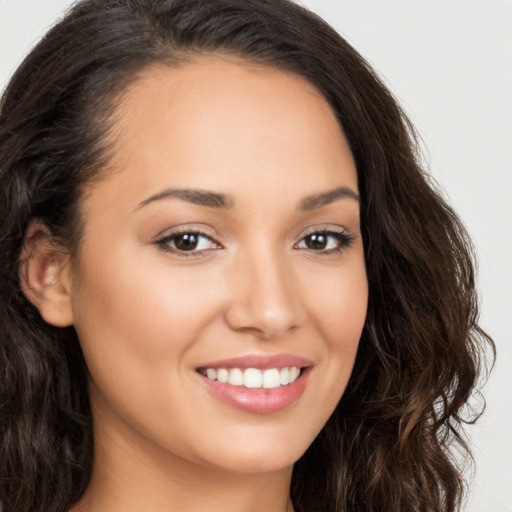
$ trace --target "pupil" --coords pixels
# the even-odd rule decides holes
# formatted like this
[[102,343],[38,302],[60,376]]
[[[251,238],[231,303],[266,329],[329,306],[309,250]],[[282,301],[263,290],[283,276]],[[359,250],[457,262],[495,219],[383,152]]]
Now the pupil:
[[197,234],[193,233],[186,233],[188,234],[179,235],[175,240],[175,244],[176,248],[180,250],[187,251],[194,250],[197,246],[198,242],[198,238]]
[[311,234],[313,235],[309,235],[306,239],[306,244],[309,249],[320,250],[325,249],[325,248],[327,244],[327,236],[323,234]]

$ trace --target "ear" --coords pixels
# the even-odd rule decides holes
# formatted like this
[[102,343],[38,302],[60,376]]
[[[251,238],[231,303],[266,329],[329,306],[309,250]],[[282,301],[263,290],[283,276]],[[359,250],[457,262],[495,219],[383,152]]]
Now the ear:
[[71,299],[71,266],[70,257],[63,247],[59,246],[55,241],[49,230],[41,221],[36,219],[31,222],[26,232],[24,243],[21,253],[19,274],[22,291],[30,302],[35,305],[45,322],[58,327],[67,327],[73,323],[73,319]]

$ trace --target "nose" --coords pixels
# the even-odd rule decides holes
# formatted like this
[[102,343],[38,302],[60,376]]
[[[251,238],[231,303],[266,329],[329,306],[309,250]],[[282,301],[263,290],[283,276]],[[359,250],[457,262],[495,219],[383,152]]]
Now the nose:
[[260,251],[249,256],[241,256],[230,272],[231,291],[229,304],[225,315],[227,323],[234,330],[250,333],[262,339],[269,340],[281,338],[302,325],[305,319],[305,311],[301,303],[296,280],[290,264],[286,257],[279,257],[269,251],[264,252]]

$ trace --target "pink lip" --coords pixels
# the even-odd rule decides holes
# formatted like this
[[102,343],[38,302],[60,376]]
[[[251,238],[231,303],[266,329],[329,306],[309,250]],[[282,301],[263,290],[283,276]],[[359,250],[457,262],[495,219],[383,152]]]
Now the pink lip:
[[283,410],[299,399],[305,389],[309,375],[313,365],[311,361],[295,356],[284,354],[270,356],[252,355],[211,362],[201,366],[200,368],[227,368],[254,368],[261,369],[291,367],[293,366],[303,368],[300,375],[292,384],[272,389],[250,389],[243,386],[236,386],[212,380],[197,372],[206,388],[218,398],[229,405],[244,411],[257,414],[269,414]]
[[303,368],[313,366],[313,364],[310,360],[289,354],[261,355],[254,354],[210,362],[200,365],[200,368],[210,368],[214,369],[223,368],[229,369],[234,368],[247,368],[266,369],[273,368],[296,367]]

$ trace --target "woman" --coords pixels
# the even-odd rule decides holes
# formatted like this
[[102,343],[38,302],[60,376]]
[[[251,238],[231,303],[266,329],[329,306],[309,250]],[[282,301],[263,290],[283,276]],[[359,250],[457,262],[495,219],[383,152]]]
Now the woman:
[[0,495],[4,511],[126,510],[349,511],[456,511],[463,494],[462,476],[447,447],[461,440],[461,412],[478,378],[481,350],[490,340],[478,327],[470,242],[458,219],[428,182],[417,160],[412,128],[392,97],[361,57],[325,23],[288,1],[251,0],[87,0],[78,4],[38,45],[15,74],[2,99],[0,125],[2,340]]

